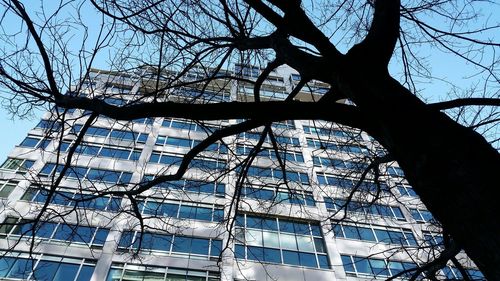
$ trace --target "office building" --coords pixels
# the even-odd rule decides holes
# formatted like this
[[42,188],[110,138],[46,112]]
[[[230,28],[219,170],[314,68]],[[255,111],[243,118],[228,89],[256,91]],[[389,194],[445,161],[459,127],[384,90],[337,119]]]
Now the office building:
[[[9,155],[0,168],[0,232],[1,238],[0,278],[43,280],[308,280],[359,280],[388,278],[422,263],[443,244],[440,231],[395,163],[381,165],[381,175],[376,182],[370,172],[362,184],[357,181],[369,165],[369,159],[385,152],[371,137],[358,130],[318,120],[302,120],[275,122],[271,127],[274,137],[261,137],[262,127],[217,141],[202,152],[193,160],[182,179],[158,184],[142,192],[141,186],[159,176],[176,173],[185,154],[214,131],[239,123],[244,120],[228,120],[200,122],[160,117],[117,122],[102,115],[86,128],[90,112],[52,108]],[[138,101],[151,101],[157,85],[168,85],[174,72],[164,72],[162,79],[156,80],[152,69],[145,68],[131,74],[96,70],[69,94],[91,96],[119,106]],[[236,65],[233,69],[212,75],[217,78],[208,84],[197,83],[164,91],[155,97],[161,101],[205,102],[254,101],[251,83],[228,80],[225,75],[234,73],[250,80],[257,78],[261,70],[256,67]],[[262,100],[284,100],[301,78],[289,67],[281,67],[270,73],[260,92]],[[295,98],[304,101],[317,101],[329,90],[326,84],[310,81]],[[450,264],[439,272],[442,278],[461,278],[460,272]],[[80,145],[75,148],[70,167],[63,169],[69,153],[82,130],[87,130]],[[203,78],[213,74],[194,69],[184,75],[185,82]],[[482,279],[481,274],[470,266],[468,270],[473,278]],[[260,142],[263,148],[254,156],[253,148]],[[346,204],[353,190],[358,190]],[[239,177],[246,170],[247,177]]]

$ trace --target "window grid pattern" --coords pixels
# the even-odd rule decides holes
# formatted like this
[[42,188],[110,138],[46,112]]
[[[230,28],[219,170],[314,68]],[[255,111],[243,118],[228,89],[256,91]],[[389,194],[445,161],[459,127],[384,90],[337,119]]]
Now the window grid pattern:
[[[304,162],[304,159],[301,152],[297,151],[291,151],[289,150],[285,151],[281,151],[280,149],[279,154],[282,161]],[[277,161],[276,151],[272,148],[264,148],[256,155],[263,157],[269,158]],[[236,151],[237,155],[249,155],[252,150],[255,146],[238,144],[236,147]]]
[[[165,146],[165,145],[169,146],[180,147],[192,148],[199,144],[201,142],[200,140],[196,140],[185,138],[166,136],[160,135],[157,139],[155,144],[161,146]],[[222,153],[227,153],[227,146],[224,145],[220,143],[214,143],[210,145],[204,150]]]
[[40,148],[43,150],[47,149],[46,148],[49,144],[51,140],[49,139],[36,137],[32,136],[28,136],[21,142],[19,146],[23,147],[27,147],[36,148],[34,149]]
[[[271,167],[265,168],[252,166],[248,168],[247,176],[271,178],[275,180],[284,180],[284,174],[281,168],[269,168]],[[306,173],[291,171],[286,171],[286,179],[289,181],[301,183],[309,186],[309,178]]]
[[230,102],[230,93],[225,91],[218,91],[218,92],[207,90],[202,91],[197,89],[192,89],[186,88],[184,89],[176,90],[168,94],[169,98],[173,96],[191,100],[195,101],[212,102]]
[[362,139],[356,133],[347,131],[343,131],[338,129],[328,128],[317,127],[305,125],[303,125],[304,132],[308,134],[309,134],[332,137],[349,138]]
[[417,246],[418,244],[414,235],[411,230],[385,227],[378,227],[353,225],[339,224],[333,224],[332,226],[334,233],[337,238],[344,238],[365,241],[398,245],[405,246]]
[[296,128],[293,120],[286,120],[288,121],[274,122],[270,125],[274,128],[281,129],[294,129]]
[[131,249],[136,250],[140,249],[143,253],[148,252],[162,253],[168,255],[175,255],[188,256],[191,258],[209,258],[217,261],[222,249],[222,240],[206,238],[201,238],[169,234],[165,234],[135,231],[125,231],[122,234],[118,247],[120,249]]
[[371,204],[355,201],[350,201],[348,205],[345,199],[334,199],[325,197],[324,200],[326,207],[330,210],[339,211],[342,207],[345,211],[346,207],[348,212],[355,212],[384,217],[395,219],[403,221],[406,220],[400,208],[396,206],[391,206],[379,204],[375,203]]
[[[111,129],[93,126],[90,126],[87,130],[85,136],[88,137],[97,137],[108,138],[117,140],[122,141],[130,141],[138,143],[144,143],[147,141],[148,135],[147,133],[141,133],[123,130],[115,129]],[[83,125],[78,124],[71,127],[71,132],[75,134],[79,133]]]
[[147,215],[163,217],[168,217],[182,219],[189,219],[213,222],[221,222],[224,218],[224,211],[222,206],[198,203],[199,204],[178,201],[164,202],[160,202],[148,199],[139,202],[139,209],[143,214]]
[[[394,261],[385,259],[371,258],[355,256],[345,255],[341,255],[341,257],[344,269],[347,275],[354,276],[366,277],[370,276],[379,277],[387,277],[395,275],[403,271],[415,268],[417,265],[411,262]],[[413,274],[411,272],[403,274],[403,277],[409,277]]]
[[345,169],[354,170],[359,172],[363,172],[370,166],[366,163],[362,162],[356,162],[348,160],[343,160],[334,158],[330,158],[317,156],[313,156],[313,162],[314,166],[319,167],[332,167],[336,169],[338,169],[347,170]]
[[10,170],[17,173],[22,173],[26,172],[29,168],[31,168],[35,161],[26,159],[8,158],[7,159],[2,165],[0,168],[3,169]]
[[402,196],[406,196],[418,198],[419,197],[411,186],[399,184],[396,185],[396,186],[399,192]]
[[322,140],[307,138],[307,142],[308,146],[309,147],[317,149],[321,149],[332,150],[345,153],[352,153],[368,155],[369,154],[367,149],[366,148],[359,145],[345,144],[334,143],[332,142]]
[[[445,266],[441,271],[448,281],[449,280],[465,280],[465,279],[462,274],[457,268],[449,266]],[[479,270],[475,269],[464,269],[467,273],[470,280],[476,280],[474,281],[482,280],[486,281],[486,279],[482,273]]]
[[160,281],[220,281],[219,272],[180,269],[181,268],[147,266],[139,265],[127,264],[113,263],[107,277],[106,281],[119,281],[142,280],[147,281],[151,280]]
[[35,128],[37,129],[41,129],[45,131],[59,131],[62,125],[61,124],[59,121],[49,120],[42,119],[36,126]]
[[[194,158],[190,163],[190,168],[207,169],[212,170],[225,169],[227,164],[225,160],[209,158]],[[183,160],[183,156],[170,154],[162,152],[155,151],[150,155],[149,163],[155,163],[164,164],[170,166],[172,165],[179,166]]]
[[217,130],[221,128],[221,126],[220,125],[210,124],[205,124],[201,125],[196,123],[184,120],[174,119],[164,119],[162,123],[162,126],[176,129],[184,130],[201,132],[210,133],[210,134]]
[[[65,175],[67,178],[81,180],[87,180],[93,182],[104,182],[118,184],[129,184],[132,174],[128,172],[114,171],[102,169],[94,168],[80,167],[71,167],[66,171]],[[51,176],[54,172],[59,173],[62,169],[64,165],[57,165],[53,163],[47,163],[42,169],[39,174],[45,176]]]
[[[131,160],[135,161],[139,160],[142,150],[133,148],[121,148],[111,147],[104,145],[97,145],[85,143],[81,143],[75,150],[75,153],[91,156],[102,157],[108,157],[118,159],[127,160]],[[68,152],[71,146],[71,143],[67,142],[63,142],[61,145],[61,151]]]
[[410,208],[410,212],[413,218],[414,219],[418,222],[430,222],[434,221],[434,219],[430,211],[426,210],[422,210],[418,209]]
[[90,281],[95,265],[95,261],[86,259],[57,257],[46,255],[30,258],[28,254],[20,254],[17,256],[13,256],[17,253],[12,253],[12,256],[4,256],[0,257],[0,278],[7,278],[10,280],[33,280],[56,281],[62,280],[75,281]]
[[295,190],[291,191],[281,190],[276,191],[276,188],[254,187],[246,186],[242,188],[242,195],[247,198],[251,198],[259,200],[273,201],[277,203],[283,203],[300,205],[313,206],[317,206],[311,192]]
[[11,217],[6,219],[0,229],[0,235],[5,238],[28,238],[35,237],[50,242],[61,242],[75,244],[87,245],[93,247],[102,247],[106,240],[109,230],[104,228],[83,226],[52,222],[42,222],[36,225],[30,221]]
[[0,180],[0,198],[7,198],[15,188],[16,187],[18,183],[17,181],[7,180]]
[[246,214],[237,216],[235,235],[236,240],[235,251],[235,258],[242,259],[273,263],[293,265],[316,268],[323,268],[328,269],[329,265],[325,247],[319,224],[293,221],[275,218],[266,218]]
[[[285,90],[287,90],[283,87],[261,87],[259,93],[260,97],[264,97],[273,99],[282,100],[286,99],[288,95]],[[253,97],[254,95],[254,87],[249,85],[243,85],[238,88],[238,93],[248,95]]]
[[[80,208],[99,210],[103,211],[116,212],[120,210],[121,198],[110,196],[104,196],[95,198],[96,196],[92,194],[84,194],[77,191],[65,191],[57,190],[54,194],[50,202],[52,204],[67,206],[76,206]],[[45,203],[47,200],[49,191],[45,189],[35,188],[32,187],[28,189],[21,199],[22,200],[39,203]]]
[[[201,193],[212,194],[219,197],[223,197],[225,194],[225,184],[217,182],[207,182],[195,180],[190,180],[184,179],[182,180],[165,182],[155,185],[155,187],[164,189],[173,190],[181,190],[186,192]],[[145,182],[150,181],[154,179],[154,175],[146,175],[143,181]]]
[[[289,145],[293,146],[298,147],[300,146],[300,142],[298,138],[285,136],[275,136],[276,141],[278,144],[285,145]],[[256,140],[256,141],[260,140],[261,136],[262,133],[258,132],[245,132],[238,135],[239,138],[247,140]],[[269,143],[271,142],[268,135],[267,137],[266,135],[265,142]]]
[[[332,185],[340,188],[347,189],[352,189],[358,184],[358,180],[348,179],[322,173],[317,173],[317,180],[320,185]],[[358,190],[363,191],[376,192],[380,186],[381,192],[385,192],[389,191],[389,186],[385,183],[379,181],[379,187],[376,183],[365,180],[359,185]]]
[[394,177],[401,177],[401,178],[405,177],[403,170],[401,168],[397,167],[389,166],[391,167],[387,167],[387,174]]
[[427,245],[434,247],[436,247],[436,249],[442,249],[442,248],[444,245],[443,235],[427,231],[423,231],[424,241]]

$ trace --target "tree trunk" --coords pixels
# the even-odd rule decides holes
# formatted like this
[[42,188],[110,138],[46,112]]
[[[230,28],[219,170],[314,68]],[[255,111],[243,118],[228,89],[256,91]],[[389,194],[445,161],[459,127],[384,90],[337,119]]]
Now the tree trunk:
[[344,76],[338,78],[340,88],[349,95],[361,110],[373,117],[377,130],[371,134],[388,150],[404,171],[408,181],[420,197],[422,201],[458,244],[476,264],[488,280],[500,280],[500,197],[494,194],[500,186],[497,173],[500,172],[500,155],[485,139],[475,132],[456,123],[443,113],[427,106],[387,74],[360,73],[358,68],[346,71]]

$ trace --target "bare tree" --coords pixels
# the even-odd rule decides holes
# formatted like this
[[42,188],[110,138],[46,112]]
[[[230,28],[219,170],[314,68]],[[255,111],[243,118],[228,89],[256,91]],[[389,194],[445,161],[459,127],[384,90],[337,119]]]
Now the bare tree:
[[[79,109],[87,111],[90,115],[68,152],[64,165],[48,186],[48,197],[39,215],[44,213],[60,182],[70,166],[72,157],[86,131],[97,116],[124,121],[152,117],[192,119],[207,131],[207,137],[184,155],[177,170],[158,174],[151,180],[134,185],[131,189],[100,191],[94,196],[124,196],[134,204],[142,194],[158,184],[181,179],[190,164],[194,166],[201,152],[218,142],[226,146],[226,138],[257,128],[260,135],[245,159],[226,170],[242,173],[234,195],[234,206],[240,205],[245,180],[254,158],[266,148],[275,152],[276,169],[285,171],[287,163],[282,144],[271,123],[289,120],[319,120],[332,122],[368,133],[382,147],[361,160],[365,165],[354,175],[360,180],[350,192],[344,208],[359,195],[373,204],[380,198],[383,190],[379,176],[387,163],[396,161],[404,172],[406,179],[445,231],[445,251],[421,269],[431,276],[463,249],[489,280],[500,279],[500,226],[497,217],[500,210],[492,193],[497,182],[495,173],[500,166],[500,156],[491,143],[498,145],[498,52],[499,42],[484,37],[498,31],[498,22],[472,23],[481,16],[475,8],[484,3],[476,1],[341,1],[337,3],[313,3],[297,1],[222,1],[91,1],[102,22],[95,38],[89,38],[82,5],[71,1],[62,3],[49,14],[34,18],[20,1],[2,1],[4,23],[12,16],[22,23],[18,31],[5,30],[2,39],[0,83],[14,95],[9,97],[16,108],[50,106],[68,110]],[[452,54],[465,63],[473,65],[484,80],[477,88],[485,90],[442,102],[426,103],[417,97],[420,85],[415,81],[433,76],[417,53],[423,44]],[[130,86],[137,94],[131,97],[128,93],[94,91],[90,74],[96,58],[106,51],[111,53],[110,76],[126,75],[140,82]],[[268,99],[265,82],[272,78],[272,71],[287,64],[301,75],[290,91],[271,89],[282,94],[280,99]],[[238,89],[252,95],[242,95],[234,102],[214,101],[209,91],[224,95],[229,85],[237,85]],[[212,130],[205,121],[245,119],[229,126]],[[391,59],[400,61],[401,82],[391,76],[388,67]],[[317,101],[312,94],[314,83],[323,83],[330,88]],[[363,182],[367,177],[375,183],[376,189],[364,187]],[[76,9],[71,20],[63,17],[68,9]],[[73,34],[82,38],[76,53]],[[285,190],[294,193],[284,172]],[[233,72],[225,71],[232,64],[242,65]],[[179,95],[182,89],[197,89],[185,95]],[[255,73],[247,65],[260,66]],[[141,220],[137,207],[131,211]],[[83,85],[91,88],[82,96]],[[115,99],[124,99],[125,103],[116,104]],[[429,21],[435,15],[440,22]]]

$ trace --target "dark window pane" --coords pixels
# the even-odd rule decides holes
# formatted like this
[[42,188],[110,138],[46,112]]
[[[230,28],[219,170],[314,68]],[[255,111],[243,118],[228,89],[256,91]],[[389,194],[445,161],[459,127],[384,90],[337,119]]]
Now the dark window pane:
[[195,254],[208,255],[209,253],[209,241],[208,239],[196,238],[192,238],[192,240],[191,253]]
[[254,217],[247,215],[246,218],[247,228],[255,228],[262,229],[262,222],[261,218],[255,217]]
[[268,262],[281,263],[281,257],[280,250],[276,249],[264,248],[264,261]]
[[293,233],[295,232],[294,228],[294,224],[293,222],[289,222],[284,220],[280,220],[279,223],[279,225],[280,231],[285,232]]
[[262,229],[271,230],[278,230],[278,228],[277,224],[276,219],[269,219],[263,218],[262,221]]
[[341,255],[341,257],[344,269],[347,272],[356,272],[354,268],[354,266],[352,262],[350,257],[349,256]]
[[396,216],[396,218],[404,220],[404,216],[399,207],[391,207],[393,211],[395,216]]
[[318,255],[318,257],[319,267],[324,269],[328,269],[330,268],[328,258],[326,255]]
[[378,229],[374,229],[376,235],[379,242],[390,243],[391,241],[390,237],[386,230]]
[[199,207],[196,207],[196,217],[194,217],[198,220],[211,221],[212,219],[212,209]]
[[302,266],[311,267],[317,267],[316,258],[314,254],[304,253],[300,252],[302,253],[299,253],[300,263]]
[[283,263],[287,264],[296,265],[300,265],[299,254],[298,252],[290,251],[283,250]]
[[214,218],[213,216],[213,221],[216,222],[221,222],[224,218],[224,212],[223,210],[215,209],[214,208],[213,214]]
[[0,257],[0,277],[6,277],[15,261],[15,258],[6,257],[2,257],[1,259]]
[[21,142],[20,146],[29,147],[35,147],[36,145],[39,141],[39,139],[35,138],[28,137],[26,138]]
[[121,247],[126,248],[132,245],[132,241],[134,234],[134,232],[127,231],[127,232],[122,233],[122,235],[118,246]]
[[90,281],[92,275],[94,270],[94,268],[93,266],[84,265],[81,269],[77,280],[75,281]]
[[177,215],[179,207],[177,204],[164,204],[163,203],[162,208],[163,215],[171,217],[177,217]]
[[355,239],[359,240],[360,239],[359,234],[356,227],[352,226],[344,225],[343,227],[345,235],[345,238]]
[[105,242],[108,235],[109,231],[110,230],[106,229],[99,228],[96,233],[93,242],[94,245],[103,245]]
[[248,259],[259,261],[264,261],[264,250],[262,247],[248,246],[247,249]]
[[196,218],[196,207],[188,206],[182,206],[180,207],[179,218],[183,218],[194,219]]
[[185,253],[189,253],[191,250],[191,238],[178,236],[175,236],[173,246],[172,251],[177,252]]
[[[55,262],[45,261],[41,260],[38,264],[34,272],[34,276],[36,280],[47,281],[52,281],[57,272],[60,265],[60,264]],[[71,279],[70,275],[69,278],[67,279]],[[61,280],[59,279],[54,279],[57,280]]]
[[377,275],[388,276],[389,274],[389,273],[386,266],[385,261],[380,259],[370,259],[369,261],[374,275],[379,276]]
[[32,270],[33,266],[33,260],[27,259],[16,259],[10,271],[7,276],[8,277],[12,278],[27,279],[28,276]]
[[237,245],[239,244],[235,245],[235,257],[241,259],[245,259],[245,247],[241,245]]
[[338,224],[334,224],[336,225],[333,225],[333,231],[335,236],[337,237],[341,237],[345,238],[345,237],[342,230],[342,226]]
[[151,235],[152,239],[152,244],[150,248],[153,250],[164,251],[170,251],[171,241],[172,243],[172,237],[171,235],[153,234]]
[[79,265],[62,263],[59,268],[59,269],[54,277],[53,281],[63,281],[72,280],[75,278],[79,268]]
[[360,237],[361,240],[374,241],[376,241],[375,237],[371,229],[369,228],[359,227],[358,229]]
[[316,252],[322,253],[326,253],[326,249],[324,245],[323,238],[314,238],[314,240]]
[[354,260],[356,268],[359,273],[369,274],[371,275],[372,273],[370,265],[367,259],[365,258],[358,257],[354,257]]
[[212,240],[211,245],[211,256],[219,256],[222,250],[222,241],[220,240]]

